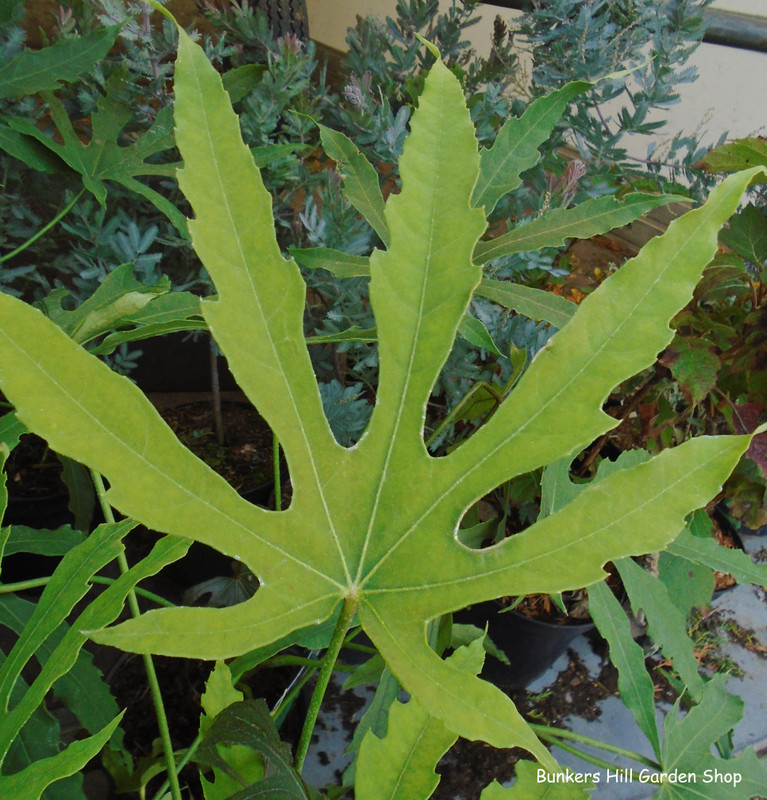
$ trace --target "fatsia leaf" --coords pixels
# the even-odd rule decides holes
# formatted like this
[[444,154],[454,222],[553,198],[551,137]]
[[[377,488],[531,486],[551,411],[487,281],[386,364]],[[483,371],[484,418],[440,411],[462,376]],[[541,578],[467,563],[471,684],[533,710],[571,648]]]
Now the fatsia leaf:
[[[53,692],[70,710],[89,733],[96,734],[110,723],[119,714],[119,708],[106,683],[100,670],[94,665],[92,655],[81,649],[73,666],[54,683]],[[35,611],[35,604],[15,595],[3,596],[0,606],[0,621],[20,637]],[[35,657],[42,666],[49,659],[69,630],[69,626],[64,623],[36,650]],[[18,702],[18,698],[14,698],[15,688],[10,703]],[[122,740],[122,733],[118,728],[116,733]],[[28,720],[21,734],[28,725]]]
[[628,594],[634,612],[644,611],[648,624],[648,631],[652,639],[661,646],[664,654],[673,661],[675,670],[679,674],[692,698],[698,702],[705,684],[699,674],[699,666],[694,654],[693,642],[687,634],[686,616],[672,603],[665,586],[656,576],[652,575],[630,559],[621,559],[615,564]]
[[170,289],[170,281],[163,276],[156,284],[149,286],[141,283],[135,277],[132,264],[123,264],[110,272],[94,293],[73,310],[66,310],[60,305],[65,295],[59,291],[52,293],[41,304],[47,315],[67,333],[72,339],[80,344],[84,344],[123,324],[124,319],[141,311],[156,297],[168,293]]
[[105,474],[113,506],[153,528],[206,543],[245,563],[260,580],[255,597],[229,609],[160,609],[91,637],[129,650],[221,659],[263,647],[343,612],[339,621],[357,617],[398,680],[420,705],[455,733],[503,747],[524,746],[551,769],[555,762],[500,690],[441,659],[427,644],[427,622],[463,606],[502,595],[571,590],[602,580],[605,561],[663,548],[679,531],[686,515],[715,494],[749,443],[749,436],[699,438],[600,481],[559,511],[494,547],[473,551],[459,542],[455,533],[466,510],[500,482],[576,453],[616,423],[601,408],[612,387],[652,363],[671,337],[668,320],[688,302],[697,279],[716,248],[716,234],[756,172],[731,177],[715,189],[706,205],[684,216],[596,290],[537,357],[487,424],[447,457],[431,458],[423,442],[424,409],[482,273],[471,257],[486,224],[482,211],[470,203],[479,168],[476,140],[458,81],[440,60],[430,69],[400,164],[402,191],[388,200],[385,211],[391,246],[370,256],[371,298],[379,338],[380,372],[377,400],[367,431],[353,449],[340,447],[328,426],[303,335],[305,286],[296,263],[282,257],[273,229],[272,206],[218,76],[202,52],[181,30],[175,89],[177,140],[185,165],[178,179],[196,214],[189,231],[218,291],[218,298],[203,300],[203,313],[240,386],[271,426],[284,448],[295,491],[287,511],[271,512],[252,506],[180,444],[137,388],[83,351],[35,311],[11,296],[0,296],[0,383],[25,423],[44,435],[53,448]]
[[[124,264],[113,270],[89,298],[72,311],[63,308],[62,303],[68,292],[57,288],[39,303],[41,309],[75,341],[81,344],[89,344],[89,351],[102,355],[111,353],[121,344],[174,332],[207,330],[200,307],[200,298],[188,292],[170,292],[170,281],[164,276],[153,285],[146,285],[136,279],[131,264]],[[96,346],[92,342],[102,336],[103,340]]]
[[93,31],[79,38],[62,39],[52,45],[37,51],[25,50],[0,68],[0,98],[13,98],[59,88],[61,81],[73,81],[82,73],[91,69],[93,65],[105,58],[117,35],[118,27],[108,27],[100,30]]
[[[159,569],[184,555],[190,543],[183,540],[171,540],[166,537],[157,544],[149,555],[119,578],[89,604],[66,632],[46,661],[39,674],[24,695],[0,721],[0,753],[5,754],[9,746],[32,713],[43,701],[48,691],[76,662],[83,645],[87,639],[87,631],[111,623],[119,614],[129,591],[141,580],[156,573]],[[128,521],[114,526],[101,526],[103,530],[100,536],[91,535],[79,548],[87,561],[92,561],[91,550],[103,545],[103,537],[122,533],[134,524]],[[28,653],[30,638],[39,637],[39,626],[35,625],[29,633],[25,633],[10,655],[14,655],[17,649]],[[53,608],[43,612],[42,617],[54,615],[59,610],[54,596],[52,602]],[[72,562],[77,558],[70,553],[68,557]],[[3,664],[3,676],[8,676]],[[108,560],[109,552],[104,557]],[[58,569],[63,569],[63,562]]]
[[571,459],[564,458],[546,467],[541,478],[541,497],[539,518],[544,518],[562,508],[577,497],[585,488],[585,484],[575,484],[570,478]]
[[656,756],[660,758],[660,744],[655,715],[654,688],[652,680],[645,666],[644,649],[633,640],[629,618],[605,582],[600,582],[589,587],[588,594],[590,614],[600,633],[608,643],[610,650],[610,659],[618,671],[618,687],[622,701],[632,714],[640,729],[651,743]]
[[[55,755],[60,751],[61,729],[58,721],[44,706],[40,706],[32,713],[15,739],[4,762],[5,772],[11,774],[21,771],[34,762]],[[64,799],[72,798],[78,800],[82,797],[82,777],[73,776],[56,786],[56,792]],[[27,683],[20,677],[15,685],[11,698],[13,704],[18,703],[28,688]],[[7,608],[15,604],[33,606],[14,595],[7,595],[2,598],[2,607]],[[0,664],[6,655],[0,651]],[[3,623],[13,629],[6,618]],[[107,718],[110,722],[114,714]]]
[[72,529],[68,524],[55,530],[39,530],[20,525],[12,525],[10,529],[10,534],[6,544],[4,554],[8,556],[17,553],[32,553],[48,556],[62,556],[84,541],[85,536],[81,531]]
[[732,141],[714,148],[699,162],[699,166],[712,172],[734,172],[759,165],[767,167],[767,140],[760,137],[751,137]]
[[[218,714],[208,728],[196,754],[196,761],[217,768],[240,783],[240,792],[229,797],[253,799],[278,797],[285,800],[307,800],[317,797],[317,793],[307,787],[293,767],[290,749],[280,738],[265,702],[260,700],[233,703]],[[234,746],[248,749],[263,757],[266,767],[265,776],[248,785],[218,749],[224,747],[228,750]]]
[[312,269],[325,269],[340,278],[363,277],[369,277],[370,273],[369,258],[350,254],[329,248],[318,247],[305,249],[299,248],[290,248],[289,253],[301,267]]
[[200,731],[203,735],[210,727],[215,716],[229,706],[244,699],[242,693],[234,687],[231,672],[225,662],[218,661],[215,665],[207,680],[205,690],[201,697],[201,704],[203,712],[200,721]]
[[483,264],[493,259],[515,253],[536,251],[546,247],[560,247],[570,238],[586,238],[603,233],[634,221],[652,209],[672,202],[687,201],[686,197],[670,195],[658,195],[635,193],[620,199],[610,196],[587,200],[573,208],[556,208],[550,210],[538,218],[525,224],[520,224],[507,233],[476,245],[474,256],[476,261]]
[[[619,686],[622,698],[659,756],[659,743],[654,714],[654,698],[652,682],[645,668],[642,650],[633,642],[627,617],[620,605],[606,585],[602,583],[589,586],[589,610],[598,628],[610,645],[611,657],[619,672]],[[703,683],[698,673],[698,665],[693,653],[693,644],[687,633],[686,618],[673,603],[664,584],[629,558],[614,561],[635,612],[643,611],[647,617],[650,635],[671,659],[693,698],[699,698]],[[569,458],[545,468],[542,482],[541,517],[567,505],[584,492],[588,484],[575,484],[569,480]],[[650,454],[640,450],[624,452],[615,462],[603,460],[594,480],[595,485],[611,475],[648,461]]]
[[687,783],[666,781],[655,795],[655,800],[745,800],[762,795],[767,784],[767,769],[750,746],[733,759],[719,759],[710,752],[714,744],[740,721],[743,713],[743,700],[727,693],[725,688],[726,676],[717,675],[705,685],[701,702],[679,720],[679,700],[665,717],[662,766],[665,773],[679,772],[694,775],[694,780]]
[[190,331],[207,331],[207,325],[202,318],[200,306],[200,298],[189,292],[171,292],[156,296],[139,311],[122,318],[121,324],[135,326],[125,330],[118,330],[108,334],[100,343],[91,349],[94,354],[107,355],[111,353],[122,343],[138,341],[170,333]]
[[[369,732],[379,738],[383,738],[387,734],[389,710],[398,698],[402,689],[399,683],[388,667],[384,667],[377,684],[373,699],[355,728],[350,744],[345,751],[346,755],[356,756],[359,752],[362,743]],[[357,762],[355,757],[345,771],[343,778],[344,784],[349,785],[353,783]]]
[[[60,751],[61,729],[58,721],[43,705],[34,711],[14,741],[4,763],[6,772],[10,774],[21,771],[35,761],[54,755]],[[28,687],[24,680],[20,679],[17,683],[11,700],[16,703]],[[0,664],[5,656],[0,652]]]
[[74,518],[74,526],[81,531],[90,530],[96,505],[96,495],[91,476],[88,470],[80,464],[63,456],[56,454],[62,465],[62,480],[66,487],[69,495],[68,508]]
[[[213,724],[215,717],[231,705],[244,699],[242,693],[233,686],[232,675],[226,664],[218,661],[208,679],[205,690],[201,698],[202,713],[200,717],[200,733],[203,737]],[[258,755],[250,748],[238,744],[230,745],[219,744],[217,748],[218,754],[229,767],[247,784],[252,784],[264,777],[263,763]],[[205,800],[226,800],[242,788],[242,783],[220,769],[213,768],[214,780],[210,781],[204,775],[200,776]]]
[[668,553],[714,570],[732,574],[739,583],[767,586],[767,564],[759,563],[754,563],[750,556],[740,550],[727,548],[719,544],[712,538],[701,538],[694,535],[686,528],[668,548]]
[[352,667],[352,671],[347,676],[343,683],[342,687],[343,691],[349,691],[359,686],[367,684],[377,685],[382,677],[385,667],[385,663],[382,657],[376,653],[361,664]]
[[0,709],[7,713],[13,685],[27,662],[51,634],[56,631],[75,605],[88,592],[90,577],[121,552],[120,539],[136,524],[130,521],[125,523],[101,525],[88,539],[64,557],[48,583],[24,631],[0,669]]
[[570,320],[577,308],[576,304],[566,299],[545,291],[535,288],[484,277],[476,291],[476,295],[489,299],[509,309],[517,312],[533,320],[546,322],[557,328],[562,328]]
[[480,173],[472,195],[472,205],[484,208],[487,215],[491,213],[501,197],[521,184],[521,174],[534,166],[540,158],[538,147],[546,141],[569,102],[593,86],[591,82],[578,81],[569,83],[560,89],[531,103],[520,118],[510,118],[503,125],[491,147],[482,151]]
[[0,443],[6,446],[9,453],[18,443],[21,435],[28,432],[26,427],[18,418],[14,412],[9,412],[0,417]]
[[[362,742],[356,766],[355,793],[356,800],[425,800],[431,796],[440,780],[434,769],[439,760],[457,739],[457,735],[421,708],[417,700],[411,698],[408,703],[394,702],[389,709],[386,737],[379,738],[369,731]],[[458,648],[447,662],[474,675],[481,670],[484,660],[483,640],[479,638],[466,647]]]
[[389,246],[389,233],[384,213],[384,201],[379,184],[378,173],[352,141],[342,133],[331,129],[317,122],[321,139],[326,154],[336,161],[338,171],[343,180],[343,194],[362,215],[378,235],[385,246]]
[[75,774],[82,770],[91,759],[97,756],[119,724],[122,714],[121,714],[96,735],[73,743],[60,753],[35,762],[21,771],[9,776],[0,776],[0,791],[4,797],[12,797],[16,800],[39,800],[45,789],[57,781]]
[[713,596],[715,585],[715,577],[712,570],[700,565],[671,554],[666,550],[660,554],[658,561],[658,577],[666,588],[669,598],[687,619],[695,608],[703,609],[709,606]]
[[[26,433],[27,429],[19,420],[14,412],[9,412],[0,417],[0,522],[4,516],[8,499],[6,484],[6,474],[3,468],[12,449],[17,445],[22,434]],[[3,552],[9,533],[9,529],[0,529],[0,559],[2,558]]]
[[289,142],[282,144],[273,144],[257,147],[250,148],[255,164],[260,168],[265,167],[276,161],[283,159],[293,154],[294,152],[308,149],[309,145],[304,145],[294,142]]
[[[26,430],[25,426],[19,421],[14,413],[10,412],[0,417],[0,523],[5,515],[8,501],[8,493],[6,485],[6,474],[4,470],[4,465],[11,451],[18,443],[20,437]],[[10,533],[10,527],[0,528],[0,572],[2,568],[2,560]]]
[[[480,800],[588,800],[590,794],[585,787],[580,776],[586,773],[579,773],[571,774],[571,782],[547,783],[545,773],[539,774],[539,767],[531,762],[527,761],[519,761],[515,768],[516,781],[512,787],[504,787],[494,781],[481,792]],[[553,777],[561,779],[569,773],[561,773]]]
[[470,343],[477,347],[485,349],[500,357],[504,357],[495,344],[490,334],[484,324],[477,318],[467,313],[460,322],[458,329],[458,333]]
[[35,139],[10,128],[0,117],[0,149],[38,171],[52,173],[67,171],[67,167],[50,150]]
[[739,255],[757,266],[761,266],[767,259],[767,218],[762,210],[758,209],[754,204],[750,204],[731,218],[729,229],[721,231],[720,238],[723,243],[732,249]]
[[51,117],[61,137],[61,142],[50,137],[27,120],[13,119],[8,121],[12,128],[36,139],[53,152],[82,176],[84,185],[103,206],[106,201],[107,190],[104,181],[111,180],[146,198],[171,221],[182,236],[186,236],[186,221],[183,215],[167,198],[138,180],[137,176],[172,176],[178,165],[171,163],[150,163],[145,159],[174,147],[172,112],[169,106],[161,109],[152,125],[139,139],[124,145],[120,143],[120,134],[133,115],[132,109],[116,96],[121,76],[116,74],[107,82],[106,94],[99,98],[96,111],[91,116],[92,130],[90,141],[83,143],[75,131],[63,103],[50,93],[45,95],[50,108]]

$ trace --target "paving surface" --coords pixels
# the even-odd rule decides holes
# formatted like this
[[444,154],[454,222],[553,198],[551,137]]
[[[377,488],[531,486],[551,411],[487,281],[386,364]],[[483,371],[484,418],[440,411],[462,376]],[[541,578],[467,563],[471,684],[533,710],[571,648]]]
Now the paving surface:
[[[728,642],[722,646],[722,651],[740,667],[744,677],[731,677],[727,685],[728,691],[741,697],[745,703],[744,717],[735,731],[734,745],[737,752],[752,745],[760,757],[767,757],[767,656],[758,654],[739,644]],[[340,698],[321,719],[317,732],[317,740],[312,747],[306,763],[305,775],[311,784],[320,787],[337,779],[350,760],[344,754],[348,741],[350,722],[360,718],[372,695],[372,687],[361,687],[355,690],[356,699],[346,704],[346,710],[341,710]],[[630,714],[618,697],[612,696],[598,702],[600,713],[597,719],[591,721],[576,717],[568,717],[565,722],[570,730],[624,747],[651,757],[652,749]],[[752,632],[756,644],[767,649],[767,593],[764,589],[747,586],[736,586],[715,600],[714,607],[721,612],[723,619],[734,619],[740,627]],[[601,780],[590,796],[595,800],[645,800],[653,795],[655,789],[651,785],[613,780],[607,784],[605,771],[601,770]],[[602,662],[587,638],[578,637],[570,646],[593,677],[599,676]],[[568,666],[570,659],[565,653],[544,674],[527,688],[534,693],[544,692]],[[553,752],[559,763],[568,766],[577,772],[590,772],[598,769],[555,747]],[[767,536],[744,536],[744,545],[748,553],[763,552],[767,545]],[[629,766],[630,762],[599,752],[601,758],[620,767]],[[668,707],[661,706],[657,712],[659,722]],[[336,698],[344,693],[337,691]]]

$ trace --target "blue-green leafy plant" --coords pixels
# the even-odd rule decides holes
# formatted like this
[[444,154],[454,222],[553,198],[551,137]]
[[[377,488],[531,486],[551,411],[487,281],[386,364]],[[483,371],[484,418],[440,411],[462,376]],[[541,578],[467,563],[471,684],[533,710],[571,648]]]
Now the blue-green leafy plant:
[[[445,661],[430,645],[429,622],[468,604],[505,595],[561,591],[601,582],[604,562],[664,548],[677,536],[687,515],[714,495],[749,444],[750,436],[701,437],[605,477],[519,535],[482,550],[460,543],[456,531],[467,509],[501,482],[576,454],[615,423],[600,407],[612,387],[649,364],[672,337],[667,321],[685,304],[716,246],[716,234],[759,169],[737,174],[715,189],[707,203],[676,222],[588,298],[543,348],[486,424],[447,456],[432,457],[423,439],[426,404],[475,292],[481,289],[486,218],[507,183],[518,181],[513,154],[531,121],[519,121],[493,149],[480,151],[459,82],[438,58],[427,77],[400,163],[402,190],[384,203],[373,199],[384,244],[367,260],[380,366],[375,408],[365,431],[353,448],[338,444],[328,423],[304,339],[305,284],[295,262],[282,256],[275,237],[271,203],[220,78],[199,47],[181,32],[176,75],[176,138],[184,163],[178,180],[195,213],[188,230],[219,294],[202,302],[202,313],[241,387],[271,426],[285,451],[294,492],[288,509],[272,512],[253,506],[180,444],[139,390],[86,352],[36,310],[9,296],[0,296],[0,384],[24,424],[47,439],[54,449],[86,465],[109,481],[108,501],[121,512],[161,532],[207,544],[246,564],[259,579],[254,597],[232,608],[164,608],[108,629],[101,618],[85,628],[94,641],[132,651],[221,660],[321,634],[326,650],[295,761],[300,772],[324,692],[348,630],[361,623],[400,684],[408,690],[443,742],[460,735],[502,747],[523,746],[549,771],[557,764],[505,694],[477,677],[476,645]],[[389,768],[365,755],[358,785],[376,785],[368,772]],[[232,721],[256,718],[250,711]]]
[[[711,0],[670,0],[661,6],[647,0],[634,0],[624,3],[595,2],[585,5],[577,0],[555,0],[536,5],[521,17],[518,31],[532,44],[533,58],[531,73],[533,93],[548,92],[568,81],[588,79],[611,72],[618,68],[639,67],[633,74],[603,84],[590,97],[588,102],[568,110],[563,121],[563,127],[593,171],[607,177],[630,173],[633,164],[660,174],[670,167],[671,176],[700,157],[699,144],[694,134],[664,131],[663,110],[679,101],[679,86],[696,80],[697,70],[687,62],[702,40],[705,28],[703,12]],[[647,159],[639,162],[635,155],[628,156],[629,142],[648,136]],[[661,154],[655,151],[659,132],[672,140]]]

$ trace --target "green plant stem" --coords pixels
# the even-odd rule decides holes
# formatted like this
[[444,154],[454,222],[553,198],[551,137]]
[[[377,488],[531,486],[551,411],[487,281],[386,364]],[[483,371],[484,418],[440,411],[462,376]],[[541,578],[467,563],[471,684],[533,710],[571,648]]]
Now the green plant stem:
[[[304,666],[312,668],[316,668],[321,662],[315,659],[301,657],[299,656],[283,655],[273,657],[265,661],[259,666],[263,667],[274,668],[284,666]],[[351,672],[355,667],[337,662],[335,669],[342,672]]]
[[[578,750],[565,745],[560,739],[570,739],[589,746],[631,759],[654,769],[661,770],[661,766],[653,760],[631,750],[580,734],[566,730],[549,726],[529,723],[530,728],[540,737],[563,748],[575,753],[588,761],[587,755]],[[609,768],[613,769],[615,765],[609,763]]]
[[[142,655],[157,720],[166,766],[171,796],[175,800],[182,800],[181,790],[171,742],[167,718],[164,707],[163,701],[151,655],[147,654]],[[106,490],[101,475],[92,469],[91,475],[105,519],[109,524],[115,521],[113,512],[106,495]],[[136,592],[132,589],[128,594],[128,604],[133,617],[138,618],[140,614]],[[118,557],[118,562],[121,573],[124,574],[130,569],[125,555],[122,551]]]
[[376,648],[347,641],[344,644],[344,648],[347,649],[354,650],[361,653],[371,655],[371,656],[377,654],[378,652]]
[[[202,741],[203,736],[198,733],[194,740],[183,755],[179,760],[176,769],[177,773],[181,771],[193,757]],[[169,786],[169,780],[167,777],[154,796],[152,800],[161,800],[168,790]]]
[[[588,763],[606,770],[613,770],[618,769],[616,765],[600,758],[584,752],[575,747],[553,737],[549,741],[561,749],[576,756],[580,759]],[[635,781],[635,773],[631,769],[631,781]],[[547,737],[541,734],[541,738],[545,740]]]
[[356,596],[346,597],[337,623],[327,650],[321,662],[320,672],[315,687],[297,748],[295,759],[296,770],[301,773],[323,698],[329,682],[339,653],[343,646],[345,637],[352,623],[357,609],[358,601]]
[[[24,591],[44,586],[48,584],[52,576],[46,576],[38,578],[7,584],[0,584],[0,595]],[[152,592],[136,587],[134,590],[136,594],[161,606],[174,609],[177,605]],[[110,585],[114,583],[116,579],[100,576],[94,576],[90,579],[92,583],[103,585]]]
[[24,591],[41,587],[47,585],[51,578],[51,576],[47,576],[39,578],[7,584],[0,585],[0,595]]
[[82,188],[68,204],[51,220],[47,224],[31,237],[12,251],[0,257],[0,264],[12,258],[30,246],[40,238],[59,222],[74,206],[83,194],[86,188]]
[[275,511],[282,511],[281,504],[281,486],[280,463],[280,443],[276,434],[273,434],[273,465],[274,481],[275,503]]

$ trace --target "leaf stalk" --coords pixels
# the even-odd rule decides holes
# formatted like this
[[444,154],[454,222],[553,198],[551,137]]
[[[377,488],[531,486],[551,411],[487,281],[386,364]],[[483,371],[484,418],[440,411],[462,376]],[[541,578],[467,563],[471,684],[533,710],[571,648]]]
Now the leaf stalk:
[[[182,800],[181,790],[170,735],[167,718],[161,693],[151,655],[147,654],[142,654],[143,659],[160,735],[172,800]],[[106,490],[101,474],[91,469],[91,476],[106,522],[115,523],[113,510],[106,496]],[[138,618],[140,614],[136,592],[132,588],[128,594],[128,604],[133,617]],[[128,572],[129,566],[123,550],[118,556],[118,563],[121,574]]]
[[[0,595],[25,591],[46,586],[50,581],[53,576],[45,576],[38,578],[6,584],[0,584]],[[134,590],[137,596],[140,596],[162,607],[173,608],[178,607],[174,603],[150,591],[137,587]],[[116,579],[95,575],[90,578],[91,583],[102,585],[110,585],[116,582]]]
[[544,725],[529,723],[529,727],[541,738],[598,766],[614,769],[615,765],[601,760],[597,757],[583,752],[561,741],[563,739],[569,739],[585,745],[628,758],[651,768],[661,771],[661,765],[655,761],[634,751],[577,733],[571,731]]
[[0,258],[0,264],[12,258],[16,255],[22,252],[34,243],[58,223],[62,218],[68,214],[83,194],[85,190],[83,187],[74,197],[60,212],[42,228],[36,233],[20,245],[10,252]]
[[342,609],[327,650],[321,662],[320,672],[316,683],[295,755],[295,769],[301,773],[321,705],[337,659],[343,646],[345,637],[352,623],[357,610],[358,600],[356,594],[345,598]]

